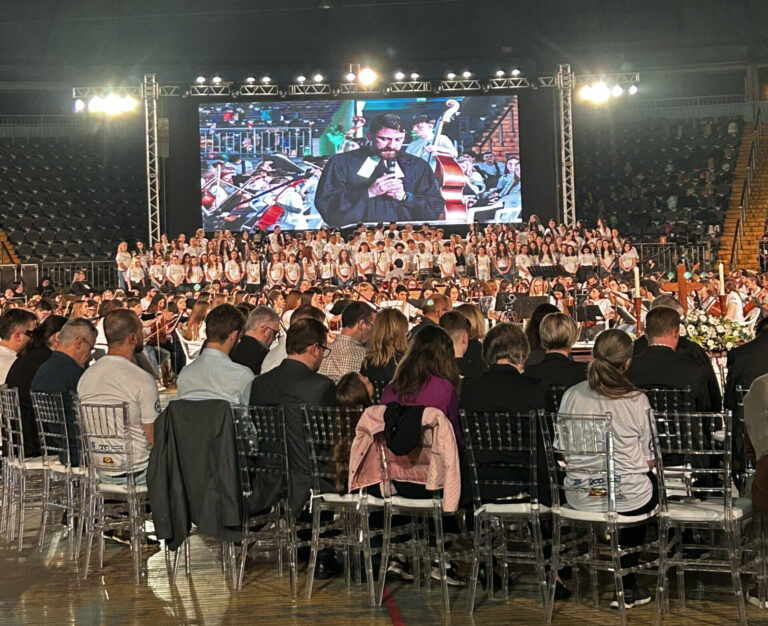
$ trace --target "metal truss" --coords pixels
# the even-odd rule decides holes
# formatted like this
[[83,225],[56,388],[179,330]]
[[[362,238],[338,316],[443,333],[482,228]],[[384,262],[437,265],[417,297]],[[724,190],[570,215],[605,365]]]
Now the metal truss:
[[559,66],[557,77],[557,82],[559,97],[560,129],[560,152],[562,208],[562,218],[566,227],[574,227],[576,223],[575,181],[574,176],[572,98],[575,81],[569,64],[564,64]]
[[429,93],[433,91],[433,88],[430,82],[424,81],[395,81],[397,82],[392,82],[386,90],[387,93],[397,94],[418,93]]
[[73,87],[72,94],[73,99],[79,99],[86,100],[97,96],[101,97],[109,93],[113,93],[119,96],[129,96],[138,99],[141,97],[141,86],[140,86],[90,87]]
[[441,81],[438,87],[438,91],[467,91],[471,92],[482,91],[485,89],[485,83],[477,79],[464,79],[460,80],[445,80]]
[[147,179],[148,225],[149,249],[155,242],[160,240],[161,228],[160,185],[157,124],[157,102],[160,90],[154,74],[144,75],[142,86],[142,96],[144,101],[145,119],[146,171]]
[[195,84],[190,86],[187,90],[185,95],[200,97],[223,97],[232,95],[231,83],[222,83],[218,85]]
[[289,85],[287,93],[292,96],[303,95],[333,95],[333,91],[330,84],[326,83],[316,83],[297,83]]
[[243,84],[237,90],[236,95],[241,96],[279,96],[280,93],[277,85],[271,84]]
[[375,85],[362,85],[355,82],[346,82],[340,84],[338,93],[344,95],[354,95],[377,94],[382,93],[382,87]]
[[574,75],[574,86],[576,87],[601,81],[607,82],[612,85],[626,85],[637,84],[639,81],[639,72],[626,72],[624,73],[600,74],[584,74]]

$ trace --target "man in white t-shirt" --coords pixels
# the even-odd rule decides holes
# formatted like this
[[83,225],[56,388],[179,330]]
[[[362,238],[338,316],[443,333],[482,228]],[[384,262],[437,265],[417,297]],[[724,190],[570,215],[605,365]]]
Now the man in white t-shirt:
[[0,317],[0,384],[5,383],[8,372],[15,361],[18,353],[29,340],[30,336],[37,326],[37,317],[32,313],[23,309],[10,309]]
[[[108,353],[85,371],[78,384],[78,397],[85,404],[110,404],[127,403],[131,438],[133,445],[133,466],[131,470],[138,484],[145,483],[150,450],[154,439],[154,423],[161,410],[157,386],[152,376],[133,362],[134,356],[143,350],[143,335],[141,322],[135,313],[126,309],[116,309],[107,314],[104,319],[104,328],[108,346]],[[122,469],[113,472],[99,471],[101,480],[113,484],[126,483],[126,472]],[[104,462],[109,464],[109,458],[105,454]]]

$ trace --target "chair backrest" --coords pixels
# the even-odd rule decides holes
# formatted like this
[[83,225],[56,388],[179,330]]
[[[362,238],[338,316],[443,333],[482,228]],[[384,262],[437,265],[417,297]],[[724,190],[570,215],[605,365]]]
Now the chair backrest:
[[69,433],[63,399],[61,393],[50,394],[38,392],[31,392],[31,401],[37,425],[44,466],[48,466],[59,461],[66,467],[71,467],[69,439]]
[[108,404],[93,404],[83,403],[78,400],[75,405],[77,420],[81,434],[83,449],[87,455],[89,471],[98,470],[114,474],[130,474],[135,471],[135,453],[130,424],[128,420],[128,403]]
[[347,468],[349,464],[349,450],[355,435],[355,429],[363,410],[363,407],[308,407],[302,404],[305,426],[305,431],[309,452],[312,489],[317,494],[328,491],[335,486],[337,475],[337,465],[342,462]]
[[[262,484],[280,484],[280,500],[286,499],[288,486],[288,461],[284,406],[233,406],[233,412],[242,495],[245,500],[253,493],[254,478],[259,474],[262,480],[258,481]],[[247,511],[247,506],[243,506],[243,512]]]
[[643,390],[648,399],[651,406],[654,410],[665,412],[671,411],[688,412],[695,410],[695,406],[691,387],[687,386],[683,388],[652,386],[654,387],[644,387]]
[[[654,430],[654,446],[657,452],[657,462],[661,465],[660,496],[666,501],[669,490],[673,484],[677,494],[680,484],[686,485],[687,496],[701,495],[724,496],[724,506],[730,510],[732,503],[732,415],[730,411],[718,413],[670,412],[651,411],[651,419]],[[722,439],[714,435],[719,431],[723,433]],[[674,465],[668,461],[672,458],[676,459]]]
[[552,395],[553,405],[556,411],[559,407],[563,396],[568,387],[567,385],[550,385],[550,392]]
[[373,403],[376,404],[380,402],[381,396],[385,387],[391,381],[379,379],[369,379],[374,390],[373,397]]
[[553,436],[551,446],[545,437],[545,444],[548,448],[548,463],[553,505],[566,501],[572,503],[597,495],[605,500],[604,513],[616,514],[617,489],[614,459],[614,438],[611,413],[599,414],[570,414],[558,413],[552,417]]
[[3,437],[6,444],[6,451],[9,461],[15,461],[23,464],[25,459],[24,450],[24,440],[20,409],[18,390],[15,388],[8,388],[5,384],[0,387],[0,412],[2,413]]
[[529,501],[533,504],[539,501],[538,469],[537,465],[539,440],[537,436],[538,412],[518,413],[485,411],[468,413],[461,410],[461,422],[465,437],[465,452],[471,474],[473,503],[476,509],[484,502],[500,502],[509,503],[519,500]]

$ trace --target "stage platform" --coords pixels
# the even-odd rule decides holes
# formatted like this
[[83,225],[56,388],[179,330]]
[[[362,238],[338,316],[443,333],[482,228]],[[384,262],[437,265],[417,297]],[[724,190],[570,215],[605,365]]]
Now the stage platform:
[[[477,609],[473,617],[466,615],[466,587],[451,589],[451,615],[443,615],[439,585],[434,584],[431,591],[416,590],[411,583],[395,582],[390,585],[382,608],[370,609],[364,585],[346,588],[343,575],[331,581],[316,581],[312,600],[304,599],[305,566],[300,566],[300,596],[295,603],[290,600],[288,577],[278,578],[274,563],[248,559],[242,592],[232,592],[220,568],[218,544],[198,537],[192,538],[192,572],[188,579],[180,568],[177,584],[171,587],[166,571],[164,553],[158,548],[146,552],[148,578],[139,586],[134,586],[129,549],[107,541],[103,570],[92,569],[86,581],[77,565],[66,560],[66,538],[60,531],[50,532],[43,553],[37,553],[38,514],[29,512],[23,553],[2,545],[0,553],[0,624],[102,624],[113,625],[180,624],[329,624],[358,626],[396,624],[542,624],[542,615],[531,574],[514,569],[508,602],[499,593],[490,601],[479,587]],[[664,617],[663,624],[713,626],[738,622],[729,576],[695,575],[686,575],[688,607],[683,611],[677,604],[674,582],[672,588],[672,614]],[[601,576],[601,608],[594,608],[589,601],[588,575],[582,575],[584,599],[556,603],[554,624],[606,625],[618,623],[617,613],[610,608],[610,576]],[[630,623],[645,624],[654,622],[654,603],[630,610]],[[768,624],[768,612],[747,604],[750,624]],[[652,585],[651,577],[643,577],[641,583]]]

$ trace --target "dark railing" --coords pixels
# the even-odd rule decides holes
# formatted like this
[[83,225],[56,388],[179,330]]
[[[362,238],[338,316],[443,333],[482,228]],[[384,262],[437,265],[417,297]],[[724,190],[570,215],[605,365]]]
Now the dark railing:
[[13,264],[15,261],[14,256],[10,247],[6,239],[1,242],[2,246],[0,249],[0,263],[5,264]]
[[634,243],[642,264],[653,259],[656,265],[657,271],[669,272],[674,271],[678,264],[683,263],[690,269],[697,265],[704,271],[713,271],[715,264],[715,257],[710,243],[696,244],[656,243]]
[[115,289],[118,285],[118,270],[114,259],[97,261],[58,262],[40,263],[40,275],[49,277],[56,289],[67,289],[71,283],[76,270],[84,269],[86,273],[86,279],[95,290],[102,291],[106,289]]
[[506,107],[502,113],[493,124],[488,131],[484,134],[484,138],[478,147],[478,151],[481,155],[484,148],[487,144],[490,150],[492,148],[492,138],[495,131],[499,128],[506,117],[511,114],[514,104],[514,103]]
[[746,174],[739,205],[739,215],[734,233],[734,237],[731,248],[730,266],[734,270],[740,263],[739,256],[743,241],[747,210],[749,209],[751,196],[751,188],[756,167],[759,153],[761,134],[761,109],[758,107],[755,119],[755,127],[748,161]]

